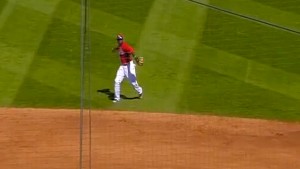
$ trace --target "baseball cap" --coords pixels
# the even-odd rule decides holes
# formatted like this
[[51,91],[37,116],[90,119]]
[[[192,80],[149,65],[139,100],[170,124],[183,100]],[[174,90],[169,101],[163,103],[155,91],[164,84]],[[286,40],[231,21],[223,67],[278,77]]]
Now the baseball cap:
[[122,36],[124,35],[118,34],[117,36],[117,40],[123,40],[124,37]]

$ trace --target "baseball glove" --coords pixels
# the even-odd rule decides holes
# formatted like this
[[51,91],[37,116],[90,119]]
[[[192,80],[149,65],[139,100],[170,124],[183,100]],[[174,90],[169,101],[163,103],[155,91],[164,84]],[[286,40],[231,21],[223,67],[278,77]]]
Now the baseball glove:
[[136,56],[135,59],[136,63],[140,66],[143,66],[144,62],[144,58],[142,57],[140,57]]

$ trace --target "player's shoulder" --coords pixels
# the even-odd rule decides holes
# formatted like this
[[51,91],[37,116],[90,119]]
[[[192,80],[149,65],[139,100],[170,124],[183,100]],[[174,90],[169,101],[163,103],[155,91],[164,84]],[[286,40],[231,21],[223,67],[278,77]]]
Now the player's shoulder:
[[123,46],[130,46],[127,42],[123,42],[122,45]]
[[122,48],[133,48],[131,45],[126,42],[123,42],[122,44]]

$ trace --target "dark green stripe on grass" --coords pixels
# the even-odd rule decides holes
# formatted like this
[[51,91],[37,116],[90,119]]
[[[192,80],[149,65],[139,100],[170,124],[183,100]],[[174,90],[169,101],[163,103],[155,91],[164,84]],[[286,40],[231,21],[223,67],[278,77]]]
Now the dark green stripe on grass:
[[26,51],[30,51],[35,50],[36,47],[40,41],[44,32],[49,21],[49,16],[40,12],[16,5],[14,8],[14,13],[10,14],[5,23],[3,27],[0,31],[0,40],[5,43],[9,46],[16,47]]
[[[194,112],[212,112],[211,114],[230,116],[238,116],[255,118],[278,119],[296,121],[300,120],[300,102],[296,93],[283,92],[287,90],[279,87],[283,86],[288,87],[288,85],[284,85],[285,78],[280,75],[288,75],[287,79],[293,78],[299,82],[296,74],[300,74],[299,49],[295,45],[300,43],[299,39],[296,35],[285,32],[269,27],[231,16],[222,14],[215,11],[209,10],[205,29],[202,37],[199,41],[199,46],[195,48],[195,55],[191,63],[189,79],[185,82],[186,86],[182,95],[180,103],[183,111]],[[265,73],[265,77],[259,74],[254,74],[258,72]],[[277,75],[270,72],[280,72]],[[257,76],[259,80],[255,81]],[[263,68],[267,70],[259,70]]]
[[281,10],[287,11],[288,12],[292,12],[298,14],[300,14],[300,1],[296,0],[252,0],[260,3],[261,3],[265,5],[266,5],[277,8]]
[[51,24],[49,24],[47,32],[46,32],[42,41],[40,44],[37,54],[41,57],[43,57],[60,62],[65,63],[67,66],[72,67],[75,69],[80,70],[80,26],[69,23],[62,21],[59,19],[54,18],[53,20],[52,18]]
[[7,3],[7,0],[1,0],[0,3],[0,14]]
[[[124,1],[112,0],[91,0],[89,5],[93,8],[95,8],[114,15],[119,17],[128,19],[138,23],[144,23],[146,19],[154,1],[155,0],[128,0]],[[80,3],[80,0],[71,0],[75,2]],[[123,26],[125,25],[120,25],[120,30]]]
[[[81,68],[80,59],[80,32],[79,25],[77,25],[60,20],[61,19],[54,18],[50,24],[39,47],[37,54],[34,59],[33,63],[29,72],[29,76],[37,80],[43,84],[61,92],[46,93],[51,98],[64,98],[68,95],[74,95],[79,98],[80,92],[80,72]],[[107,96],[104,95],[106,102],[104,105],[102,101],[99,101],[99,94],[97,90],[105,89],[109,88],[113,92],[113,82],[119,63],[119,59],[117,54],[111,52],[111,48],[116,45],[116,41],[112,38],[97,32],[91,31],[91,55],[85,59],[86,69],[85,68],[86,76],[86,81],[90,75],[91,82],[91,98],[93,103],[92,106],[96,108],[103,107],[101,108],[111,105],[111,101],[107,100]],[[74,105],[74,107],[78,107],[78,100],[71,99],[67,105]],[[88,81],[86,82],[85,96],[88,100]],[[65,104],[57,99],[56,107]],[[40,100],[45,103],[37,104],[39,105],[46,104],[47,100]],[[30,88],[30,85],[26,85],[22,88]],[[50,104],[55,106],[55,100]],[[37,88],[37,90],[45,90],[41,89]]]
[[65,91],[59,90],[58,88],[50,86],[46,84],[35,80],[28,77],[29,78],[25,78],[23,83],[19,90],[13,103],[12,106],[17,107],[53,107],[60,108],[58,107],[65,108],[79,108],[80,102],[80,96],[78,95],[73,95]]
[[286,71],[300,74],[300,48],[296,46],[300,46],[300,36],[271,27],[270,27],[232,16],[223,14],[215,11],[210,10],[207,17],[206,28],[203,34],[202,43],[221,50],[238,55],[242,57]]
[[13,103],[16,106],[41,107],[79,107],[80,101],[80,30],[79,26],[66,23],[54,18],[49,25],[47,31],[46,31],[34,57],[27,74],[17,94]]
[[[256,118],[291,120],[300,120],[300,101],[283,95],[278,93],[257,87],[232,78],[203,68],[198,64],[193,64],[191,70],[191,78],[186,83],[187,87],[185,89],[180,103],[182,108],[190,112],[210,112],[213,114],[229,116],[238,116]],[[206,56],[197,56],[201,58]]]

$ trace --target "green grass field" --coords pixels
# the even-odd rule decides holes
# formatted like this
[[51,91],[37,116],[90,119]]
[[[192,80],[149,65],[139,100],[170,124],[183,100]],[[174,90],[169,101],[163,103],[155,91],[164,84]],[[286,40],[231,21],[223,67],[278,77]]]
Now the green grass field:
[[[115,0],[91,0],[90,23],[91,55],[86,61],[86,99],[91,98],[91,106],[95,109],[130,110],[137,111],[206,114],[296,121],[300,121],[300,35],[275,28],[210,9],[185,0],[129,0],[125,1]],[[1,0],[0,5],[0,49],[1,53],[0,80],[0,107],[39,107],[62,108],[80,108],[80,102],[80,0]],[[135,47],[137,54],[145,58],[145,65],[137,68],[138,81],[144,89],[144,96],[143,100],[131,99],[125,99],[116,104],[110,101],[107,94],[96,91],[110,88],[113,93],[114,78],[119,65],[119,60],[117,55],[111,52],[111,48],[116,45],[115,36],[119,33],[125,34],[126,40]],[[300,31],[300,2],[293,0],[271,0],[267,1],[259,0],[197,0],[245,15],[253,17],[296,30]],[[122,94],[128,97],[133,97],[137,95],[128,82],[124,81],[122,85]]]

